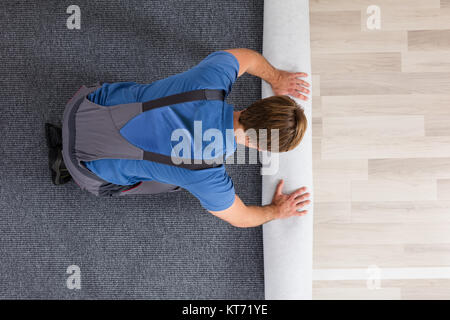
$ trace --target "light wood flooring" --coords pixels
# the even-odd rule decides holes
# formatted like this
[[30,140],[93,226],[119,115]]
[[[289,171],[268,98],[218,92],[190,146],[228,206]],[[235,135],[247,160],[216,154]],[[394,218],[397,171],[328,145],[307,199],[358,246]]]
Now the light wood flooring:
[[[450,299],[450,279],[423,279],[420,270],[431,268],[450,268],[450,0],[310,0],[311,46],[313,82],[313,165],[315,206],[314,245],[314,268],[331,273],[336,269],[347,270],[350,276],[348,280],[314,280],[313,299]],[[374,265],[380,268],[395,268],[412,279],[381,279],[379,289],[369,290],[365,279],[351,280],[352,270],[363,270]],[[366,25],[367,9],[371,4],[380,6],[381,26],[380,30],[369,30]]]

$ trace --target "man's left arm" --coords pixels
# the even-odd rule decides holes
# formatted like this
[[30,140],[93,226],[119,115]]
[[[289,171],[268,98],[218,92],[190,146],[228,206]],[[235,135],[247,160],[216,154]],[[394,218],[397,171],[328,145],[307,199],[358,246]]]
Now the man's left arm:
[[275,95],[285,95],[289,94],[303,100],[309,99],[301,93],[309,94],[310,91],[306,87],[310,87],[309,83],[303,80],[299,79],[299,77],[307,77],[308,75],[302,72],[290,72],[278,69],[274,67],[259,53],[253,50],[245,48],[237,48],[233,49],[222,50],[233,54],[239,62],[239,68],[238,77],[246,72],[250,74],[261,78],[270,84]]

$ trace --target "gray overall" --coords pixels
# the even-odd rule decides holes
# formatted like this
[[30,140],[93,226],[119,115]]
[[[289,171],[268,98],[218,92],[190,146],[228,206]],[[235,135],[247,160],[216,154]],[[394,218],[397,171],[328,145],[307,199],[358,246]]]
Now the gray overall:
[[179,103],[200,100],[225,100],[225,90],[204,89],[185,92],[145,102],[139,102],[109,106],[101,106],[90,101],[86,96],[102,86],[98,82],[88,86],[83,85],[66,105],[63,117],[62,128],[63,149],[62,153],[65,164],[71,176],[81,189],[86,190],[98,196],[118,196],[132,194],[150,194],[176,191],[180,187],[153,181],[142,181],[132,185],[117,185],[104,180],[85,167],[82,161],[89,161],[101,159],[121,159],[146,160],[181,167],[192,170],[199,170],[214,167],[216,163],[184,163],[173,162],[171,157],[141,149],[131,144],[120,134],[120,130],[127,122],[143,112],[153,109]]

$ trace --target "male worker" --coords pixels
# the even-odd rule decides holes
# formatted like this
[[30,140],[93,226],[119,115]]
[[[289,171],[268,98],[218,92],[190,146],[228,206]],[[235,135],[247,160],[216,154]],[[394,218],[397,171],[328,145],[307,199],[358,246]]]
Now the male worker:
[[[274,219],[305,215],[307,210],[297,211],[310,203],[306,188],[301,188],[287,195],[282,193],[283,181],[278,184],[272,203],[265,206],[246,206],[235,193],[233,182],[226,172],[223,164],[196,170],[156,161],[170,154],[174,147],[172,136],[174,131],[182,129],[187,135],[194,136],[194,122],[201,123],[202,133],[209,129],[215,129],[221,132],[234,131],[233,146],[223,144],[219,150],[222,155],[229,156],[236,148],[235,142],[254,148],[271,150],[270,129],[279,129],[278,151],[283,152],[293,149],[300,143],[307,127],[306,118],[301,108],[287,94],[306,100],[309,84],[298,78],[308,76],[303,73],[293,73],[275,69],[261,54],[249,49],[239,48],[213,52],[197,65],[189,70],[149,84],[140,84],[132,82],[105,83],[87,95],[77,117],[80,123],[90,123],[89,127],[107,127],[106,122],[113,120],[107,129],[87,135],[77,128],[77,146],[92,144],[90,151],[80,152],[90,161],[81,161],[89,174],[94,175],[113,185],[128,186],[144,181],[178,186],[187,190],[201,201],[202,206],[214,215],[237,227],[250,227],[257,226]],[[117,120],[139,103],[143,104],[156,99],[200,89],[223,89],[227,95],[236,79],[246,72],[259,77],[271,84],[275,96],[257,101],[245,110],[234,112],[233,107],[222,100],[185,100],[181,103],[169,104],[164,107],[142,110],[146,111],[129,118]],[[130,146],[128,150],[134,151],[136,147],[148,154],[157,155],[154,161],[106,156],[99,156],[90,160],[89,155],[105,147],[104,141],[91,142],[99,135],[107,136],[105,132],[114,135],[115,142],[111,144],[107,152],[126,141]],[[265,147],[261,145],[259,140],[249,136],[247,129],[267,129],[267,143]],[[95,120],[95,112],[104,114],[105,107],[110,107],[115,113],[99,117],[99,121]],[[65,162],[73,156],[65,155]],[[120,134],[115,133],[116,129],[120,129]],[[117,114],[118,104],[121,111]],[[116,128],[119,121],[121,128]],[[122,152],[126,157],[129,153]]]

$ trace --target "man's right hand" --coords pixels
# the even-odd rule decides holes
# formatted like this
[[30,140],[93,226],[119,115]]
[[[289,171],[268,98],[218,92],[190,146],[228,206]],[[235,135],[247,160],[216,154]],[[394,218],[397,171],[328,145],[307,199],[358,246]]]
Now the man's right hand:
[[300,211],[296,211],[311,203],[309,199],[309,193],[306,193],[306,187],[301,188],[289,194],[283,194],[282,190],[284,183],[282,179],[278,185],[271,204],[260,206],[246,206],[239,197],[235,194],[235,201],[229,208],[221,211],[209,211],[209,212],[233,225],[233,226],[245,228],[258,226],[272,220],[276,219],[287,218],[293,216],[302,216],[306,214],[306,210]]
[[280,180],[278,184],[270,206],[272,206],[273,210],[273,219],[280,219],[287,218],[293,216],[302,216],[307,214],[307,210],[297,211],[301,209],[311,203],[309,199],[310,194],[306,192],[306,187],[303,187],[296,190],[289,194],[283,194],[282,191],[284,183],[284,180]]

